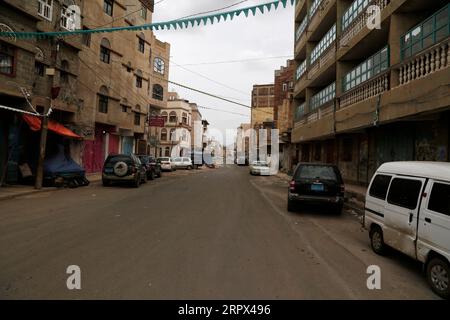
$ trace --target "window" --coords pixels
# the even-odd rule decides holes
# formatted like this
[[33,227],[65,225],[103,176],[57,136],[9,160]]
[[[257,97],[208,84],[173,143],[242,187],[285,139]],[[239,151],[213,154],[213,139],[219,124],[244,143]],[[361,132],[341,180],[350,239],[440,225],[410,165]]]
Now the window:
[[[82,36],[82,41],[83,45],[88,46],[86,47],[90,47],[91,43],[91,33],[83,33]],[[88,28],[84,27],[83,26],[83,30],[89,30]]]
[[146,52],[145,51],[145,40],[144,40],[140,38],[139,37],[138,46],[138,51],[142,53]]
[[333,100],[335,97],[336,88],[335,87],[335,82],[333,82],[333,83],[310,98],[310,106],[311,110],[314,110],[328,102]]
[[331,45],[335,40],[336,38],[336,24],[333,25],[333,26],[325,35],[315,47],[312,51],[310,57],[310,64],[312,65]]
[[298,106],[297,105],[295,116],[295,120],[297,121],[301,119],[301,118],[305,113],[305,109],[306,103],[303,103]]
[[67,84],[69,81],[69,75],[68,71],[69,69],[69,65],[67,61],[65,60],[64,59],[61,63],[60,78],[60,83],[63,84]]
[[188,118],[186,113],[182,113],[182,123],[187,125],[188,123]]
[[10,75],[14,75],[15,57],[15,53],[13,48],[9,46],[0,43],[0,72],[1,74]]
[[110,16],[113,16],[113,10],[114,0],[104,0],[104,12]]
[[170,149],[171,148],[167,147],[165,149],[165,156],[168,157],[170,156]]
[[154,86],[153,84],[152,98],[158,100],[163,101],[164,91],[163,87],[161,85],[157,84],[155,84]]
[[160,74],[164,74],[165,72],[165,64],[163,60],[162,59],[157,57],[157,58],[154,59],[154,71],[160,73]]
[[375,177],[370,188],[369,193],[370,196],[384,200],[386,199],[386,197],[388,189],[392,176],[379,174],[375,176]]
[[308,16],[306,16],[302,21],[298,27],[296,31],[296,41],[298,41],[303,33],[306,29],[306,28],[308,21]]
[[76,15],[76,11],[69,10],[67,6],[63,5],[61,11],[61,18],[60,23],[61,27],[69,31],[74,31],[76,28],[75,19],[74,15]]
[[128,107],[124,105],[121,106],[122,110],[123,113],[127,113],[128,111]]
[[108,104],[109,100],[108,95],[108,89],[104,86],[102,86],[98,95],[99,97],[99,109],[98,109],[100,113],[108,113]]
[[36,61],[35,64],[35,74],[41,77],[43,77],[45,73],[45,65],[43,63]]
[[[102,41],[102,45],[100,47],[100,60],[105,63],[109,64],[110,62],[110,51],[109,47],[104,46],[103,43],[103,39]],[[105,38],[104,40],[106,40]]]
[[147,8],[143,5],[141,5],[140,16],[144,19],[146,20],[147,18]]
[[141,115],[139,113],[135,113],[134,118],[134,125],[136,126],[140,126],[141,124]]
[[369,4],[370,0],[355,0],[350,6],[344,13],[341,20],[342,20],[342,30],[344,30],[350,26],[351,22],[353,22],[357,17]]
[[311,18],[316,12],[319,7],[320,3],[321,5],[322,0],[314,0],[312,4],[311,3],[311,7],[309,13],[309,17]]
[[283,92],[286,92],[288,88],[288,84],[287,83],[283,83],[282,88]]
[[303,76],[301,75],[305,74],[306,68],[306,60],[305,60],[297,67],[296,74],[296,80],[298,80]]
[[391,204],[406,208],[411,210],[416,209],[419,196],[422,185],[421,181],[417,180],[408,179],[400,178],[394,178],[391,183],[387,200],[389,204]]
[[336,173],[333,167],[329,166],[323,166],[307,165],[303,165],[301,166],[300,166],[296,173],[296,178],[305,179],[316,179],[318,176],[321,180],[322,179],[337,181],[338,179],[336,175]]
[[169,122],[172,123],[177,123],[177,117],[176,113],[172,111],[171,113],[170,111],[169,118]]
[[450,21],[450,3],[437,12],[401,37],[401,55],[402,59],[410,57],[422,50],[427,48],[447,37],[450,35],[450,31],[449,27]]
[[161,117],[164,118],[164,123],[167,123],[168,119],[168,116],[167,111],[166,113],[165,111],[161,113]]
[[136,87],[138,88],[142,88],[142,78],[140,76],[136,76]]
[[433,185],[428,205],[428,209],[445,215],[450,216],[450,184],[447,184],[435,182]]
[[170,132],[170,141],[175,141],[176,138],[175,129],[171,129]]
[[38,15],[50,21],[52,20],[53,0],[38,0]]
[[161,141],[167,141],[167,129],[163,128],[161,131]]
[[384,71],[388,69],[389,65],[389,54],[388,47],[386,46],[362,63],[349,72],[344,76],[343,82],[343,86],[344,92],[347,91],[372,78]]

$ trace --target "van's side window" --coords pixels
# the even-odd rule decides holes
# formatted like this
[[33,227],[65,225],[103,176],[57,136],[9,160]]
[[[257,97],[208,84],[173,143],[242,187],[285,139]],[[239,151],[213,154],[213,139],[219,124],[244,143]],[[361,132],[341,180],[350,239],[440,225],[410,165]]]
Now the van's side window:
[[446,184],[440,183],[435,182],[433,185],[428,205],[428,209],[445,215],[450,215],[450,184]]
[[418,200],[422,185],[422,182],[418,180],[405,179],[401,178],[394,178],[392,182],[390,187],[387,202],[392,204],[413,210],[417,207]]
[[391,181],[392,176],[378,174],[380,175],[376,175],[374,179],[370,188],[369,193],[370,196],[384,200],[386,199],[386,197],[390,181]]

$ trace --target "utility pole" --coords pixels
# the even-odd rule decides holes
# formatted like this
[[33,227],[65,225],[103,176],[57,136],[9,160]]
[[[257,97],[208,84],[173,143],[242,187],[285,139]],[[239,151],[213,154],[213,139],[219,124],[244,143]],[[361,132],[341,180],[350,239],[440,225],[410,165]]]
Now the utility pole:
[[[55,69],[57,62],[57,57],[59,49],[59,40],[56,40],[56,45],[54,50],[52,53],[52,64],[50,72],[47,73],[50,79],[51,86],[50,97],[50,106],[45,106],[43,112],[41,123],[41,131],[39,153],[38,164],[36,172],[35,189],[42,189],[43,183],[44,167],[44,163],[45,159],[47,138],[48,128],[48,121],[49,109],[53,105],[53,101],[57,96],[60,90],[56,90],[53,86],[54,82]],[[53,38],[49,41],[55,41]]]

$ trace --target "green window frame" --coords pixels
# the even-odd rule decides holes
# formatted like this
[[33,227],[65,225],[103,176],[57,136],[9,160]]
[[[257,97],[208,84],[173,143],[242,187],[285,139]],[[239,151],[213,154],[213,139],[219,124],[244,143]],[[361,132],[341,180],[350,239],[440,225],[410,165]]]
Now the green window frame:
[[323,0],[314,0],[314,2],[313,2],[309,11],[309,18],[311,18],[316,12]]
[[296,31],[296,41],[298,41],[303,33],[306,29],[308,22],[308,16],[306,16],[302,21],[298,27]]
[[299,80],[305,72],[306,70],[306,60],[305,60],[297,67],[296,74],[296,80]]
[[333,82],[325,88],[317,93],[317,94],[313,95],[310,100],[310,107],[312,111],[316,110],[317,108],[334,99],[335,98],[336,90],[336,82]]
[[341,19],[342,23],[342,31],[343,31],[348,28],[353,21],[366,9],[371,1],[372,0],[355,0],[344,13]]
[[389,60],[389,48],[390,47],[386,46],[379,51],[347,73],[343,78],[343,93],[374,77],[379,74],[388,69],[390,65]]
[[410,30],[402,36],[400,40],[401,46],[401,56],[402,60],[413,56],[419,52],[437,43],[446,38],[450,35],[450,4],[448,4]]
[[295,120],[297,121],[301,119],[305,113],[306,102],[303,102],[303,103],[297,106],[295,114]]
[[336,39],[336,25],[335,23],[320,41],[312,51],[310,55],[310,64],[313,64],[324,52],[327,48],[331,46],[331,45]]

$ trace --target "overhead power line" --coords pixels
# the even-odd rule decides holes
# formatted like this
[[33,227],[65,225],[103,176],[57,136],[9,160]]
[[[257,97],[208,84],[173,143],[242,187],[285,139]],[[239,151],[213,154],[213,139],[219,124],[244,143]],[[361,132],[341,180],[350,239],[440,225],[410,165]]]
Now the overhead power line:
[[236,63],[248,62],[266,60],[274,59],[287,58],[293,58],[293,55],[286,55],[282,56],[273,56],[269,57],[253,58],[237,60],[227,60],[223,61],[207,62],[203,62],[186,64],[178,65],[180,67],[190,66],[207,65],[225,64]]

